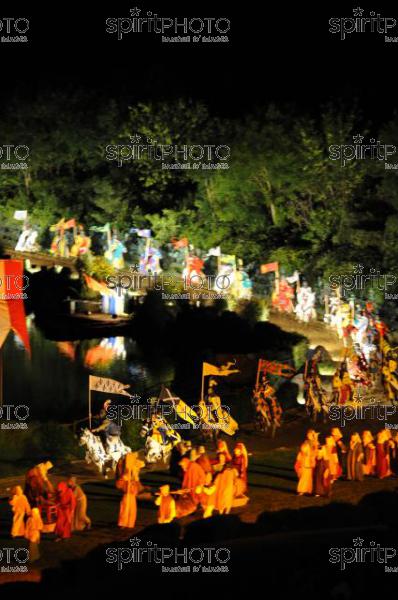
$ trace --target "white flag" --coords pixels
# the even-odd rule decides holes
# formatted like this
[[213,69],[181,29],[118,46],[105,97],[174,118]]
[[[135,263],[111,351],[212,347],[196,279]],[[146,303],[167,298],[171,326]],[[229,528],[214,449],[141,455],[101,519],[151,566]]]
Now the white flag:
[[221,256],[221,250],[220,246],[216,246],[218,247],[210,248],[208,251],[207,255],[210,256]]
[[288,277],[286,277],[286,281],[290,284],[291,284],[295,283],[299,281],[299,272],[296,270],[292,276]]
[[27,218],[27,210],[16,210],[14,213],[14,219],[23,221],[24,220]]
[[125,390],[131,386],[128,384],[123,384],[115,380],[108,378],[100,377],[89,375],[89,390],[94,391],[130,396],[130,394]]

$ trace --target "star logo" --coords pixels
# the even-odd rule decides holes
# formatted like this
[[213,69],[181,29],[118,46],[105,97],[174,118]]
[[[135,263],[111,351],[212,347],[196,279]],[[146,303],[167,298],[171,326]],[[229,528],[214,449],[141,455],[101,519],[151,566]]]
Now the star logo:
[[139,264],[131,264],[129,268],[130,272],[134,273],[138,273],[139,271]]
[[364,268],[362,264],[355,264],[354,267],[354,274],[361,274]]
[[363,139],[364,139],[364,136],[361,136],[360,134],[356,134],[358,135],[353,136],[353,140],[355,144],[361,144]]
[[136,547],[140,545],[141,540],[139,538],[135,537],[129,540],[131,545]]
[[135,403],[139,403],[139,401],[141,397],[141,396],[137,394],[133,394],[131,397],[131,402]]
[[354,547],[361,547],[364,541],[362,538],[359,537],[354,539],[353,540]]
[[142,137],[136,134],[132,136],[129,136],[132,144],[138,144],[140,142],[141,138]]
[[359,7],[353,9],[353,14],[355,17],[359,17],[363,15],[364,10]]
[[135,7],[129,11],[132,17],[139,16],[139,15],[141,11],[142,10],[137,7]]

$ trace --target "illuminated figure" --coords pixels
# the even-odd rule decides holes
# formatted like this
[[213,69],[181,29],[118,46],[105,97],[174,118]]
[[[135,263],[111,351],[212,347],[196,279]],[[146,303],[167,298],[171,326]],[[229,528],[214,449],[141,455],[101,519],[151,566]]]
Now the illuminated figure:
[[307,323],[316,318],[315,303],[316,299],[315,294],[305,281],[297,294],[297,303],[294,309],[298,319],[302,321]]

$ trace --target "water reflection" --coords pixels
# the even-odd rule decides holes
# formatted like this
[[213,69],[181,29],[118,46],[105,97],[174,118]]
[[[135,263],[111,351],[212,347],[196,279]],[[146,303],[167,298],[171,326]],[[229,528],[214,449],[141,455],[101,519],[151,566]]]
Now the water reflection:
[[34,324],[30,321],[29,330],[32,352],[31,358],[27,355],[17,337],[10,333],[4,347],[4,404],[23,404],[30,406],[31,420],[55,420],[67,423],[86,416],[87,406],[88,377],[90,373],[114,378],[124,383],[129,383],[131,392],[144,395],[153,387],[159,387],[161,382],[173,380],[174,374],[174,365],[172,360],[166,357],[159,358],[155,361],[147,362],[140,352],[135,341],[130,338],[117,337],[69,342],[56,342],[48,340]]

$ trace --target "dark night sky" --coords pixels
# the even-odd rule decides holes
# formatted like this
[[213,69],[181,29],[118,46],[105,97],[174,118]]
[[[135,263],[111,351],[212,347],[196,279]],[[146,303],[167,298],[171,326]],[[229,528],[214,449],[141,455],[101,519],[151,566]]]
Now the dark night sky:
[[[231,8],[232,3],[213,2],[187,3],[157,3],[146,0],[144,2],[109,2],[101,8],[85,6],[88,2],[70,2],[50,7],[34,9],[15,3],[0,11],[5,16],[27,16],[31,22],[28,44],[0,44],[2,83],[1,94],[5,102],[16,89],[24,97],[34,97],[37,92],[52,89],[72,88],[78,85],[94,90],[105,96],[143,99],[185,96],[205,100],[213,110],[222,115],[237,115],[270,101],[295,103],[300,107],[316,108],[323,101],[344,97],[348,103],[357,95],[368,116],[376,121],[386,119],[398,103],[394,89],[397,69],[398,43],[385,43],[383,34],[355,33],[343,41],[329,32],[329,17],[352,17],[352,8],[359,4],[343,2],[323,3],[322,7],[289,5],[281,2],[269,6],[266,2],[260,12],[258,2],[240,3]],[[165,16],[225,16],[231,19],[230,43],[224,44],[162,44],[158,35],[146,33],[129,34],[121,41],[105,32],[105,18],[110,17],[127,17],[134,6]],[[370,10],[398,19],[398,11],[379,4],[360,5],[368,15]]]

